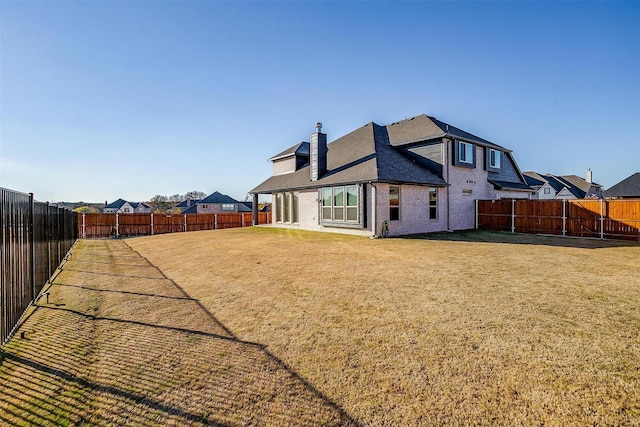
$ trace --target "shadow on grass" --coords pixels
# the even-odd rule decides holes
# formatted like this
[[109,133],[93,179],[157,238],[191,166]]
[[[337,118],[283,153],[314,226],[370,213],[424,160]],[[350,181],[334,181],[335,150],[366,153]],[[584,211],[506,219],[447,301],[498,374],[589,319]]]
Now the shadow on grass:
[[636,242],[619,240],[584,238],[541,235],[480,230],[467,230],[463,231],[419,234],[397,237],[402,239],[421,240],[447,241],[481,243],[497,243],[512,244],[541,245],[559,247],[590,249],[639,246],[640,243]]
[[[261,344],[240,340],[211,313],[159,270],[162,278],[133,278],[119,275],[93,274],[75,270],[72,261],[59,277],[60,282],[83,283],[77,286],[54,282],[51,288],[50,305],[40,301],[31,317],[20,327],[26,338],[21,340],[18,333],[0,352],[0,425],[133,425],[147,427],[162,425],[203,425],[226,426],[257,425],[360,425],[337,405]],[[81,258],[85,247],[93,249],[92,256],[100,247],[105,251],[110,247],[125,248],[134,254],[121,240],[82,242],[77,258]]]

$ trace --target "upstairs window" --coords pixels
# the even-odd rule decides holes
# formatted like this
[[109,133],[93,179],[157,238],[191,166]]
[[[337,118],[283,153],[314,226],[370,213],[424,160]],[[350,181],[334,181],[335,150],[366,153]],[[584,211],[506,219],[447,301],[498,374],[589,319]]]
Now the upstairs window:
[[500,169],[501,167],[501,152],[497,150],[491,149],[489,149],[489,165],[491,168]]
[[472,143],[455,140],[453,143],[453,149],[452,162],[454,166],[462,167],[467,168],[476,168],[476,146]]
[[234,204],[222,204],[221,210],[224,211],[234,211],[235,209],[235,208]]
[[474,160],[473,151],[474,146],[472,144],[460,141],[459,144],[459,161],[463,163],[472,164]]

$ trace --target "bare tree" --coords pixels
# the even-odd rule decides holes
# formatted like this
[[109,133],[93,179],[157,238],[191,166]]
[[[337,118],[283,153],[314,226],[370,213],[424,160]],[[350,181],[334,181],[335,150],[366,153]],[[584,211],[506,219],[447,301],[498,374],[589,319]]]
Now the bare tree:
[[185,194],[184,197],[185,199],[198,200],[204,199],[207,195],[207,194],[201,191],[191,191]]
[[172,205],[167,196],[161,195],[156,195],[150,200],[149,204],[153,211],[154,212],[165,213]]

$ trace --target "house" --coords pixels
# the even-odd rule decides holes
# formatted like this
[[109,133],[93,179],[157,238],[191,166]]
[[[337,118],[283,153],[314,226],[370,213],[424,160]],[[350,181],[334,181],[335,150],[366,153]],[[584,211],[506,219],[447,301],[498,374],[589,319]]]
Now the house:
[[189,207],[180,213],[188,214],[193,213],[226,213],[251,212],[252,210],[242,203],[226,195],[220,193],[216,191],[205,198],[194,203]]
[[640,172],[636,172],[603,192],[603,196],[606,198],[624,199],[627,198],[640,198]]
[[152,211],[151,207],[144,203],[133,202],[129,202],[122,199],[118,199],[110,204],[105,203],[105,205],[103,209],[103,213],[149,213]]
[[[318,122],[309,142],[301,142],[269,159],[273,165],[273,175],[250,191],[257,207],[258,195],[271,195],[274,225],[312,230],[341,232],[375,236],[387,234],[391,236],[450,230],[472,229],[475,225],[475,208],[477,199],[528,198],[533,191],[526,183],[510,150],[426,115],[418,116],[382,126],[371,122],[327,144],[327,135],[321,132],[322,124]],[[257,222],[257,213],[254,209],[254,222]]]
[[533,171],[529,171],[523,172],[527,184],[533,188],[537,192],[530,198],[543,200],[546,199],[569,199],[602,198],[602,186],[592,181],[592,171],[588,169],[584,179],[575,175],[569,175],[557,176],[549,173],[542,175]]

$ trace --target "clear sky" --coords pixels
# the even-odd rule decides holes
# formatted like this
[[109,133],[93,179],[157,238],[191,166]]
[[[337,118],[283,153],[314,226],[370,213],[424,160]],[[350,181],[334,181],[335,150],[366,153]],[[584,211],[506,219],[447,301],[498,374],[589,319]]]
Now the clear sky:
[[240,200],[272,172],[267,158],[309,137],[319,120],[331,141],[373,120],[380,125],[425,113],[512,150],[521,170],[582,175],[591,167],[594,180],[607,188],[640,169],[640,1],[507,2],[338,2],[96,1],[0,1],[0,186],[31,193],[40,201],[145,201],[157,194],[219,191]]

